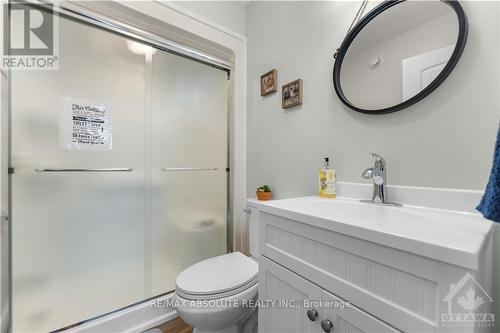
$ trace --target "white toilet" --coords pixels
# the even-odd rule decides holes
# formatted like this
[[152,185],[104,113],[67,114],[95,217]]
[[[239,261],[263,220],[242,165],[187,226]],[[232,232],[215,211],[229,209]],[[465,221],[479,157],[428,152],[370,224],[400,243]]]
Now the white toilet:
[[257,260],[259,256],[258,235],[258,211],[250,206],[249,232],[250,258],[239,252],[235,252],[211,258],[192,265],[180,273],[176,281],[176,295],[179,305],[176,309],[180,317],[193,328],[193,333],[257,333],[257,312],[255,306],[247,306],[249,301],[256,301],[258,294],[258,265]]
[[176,281],[176,295],[179,305],[176,309],[180,317],[187,323],[194,328],[193,333],[251,333],[256,332],[257,322],[256,308],[249,306],[248,301],[257,299],[258,291],[258,266],[257,262],[239,252],[234,252],[205,260],[193,265],[181,272]]

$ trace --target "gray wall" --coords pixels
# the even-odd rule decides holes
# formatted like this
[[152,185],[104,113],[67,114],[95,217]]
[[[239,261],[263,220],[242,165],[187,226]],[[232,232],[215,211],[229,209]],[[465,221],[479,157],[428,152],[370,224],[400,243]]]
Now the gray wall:
[[[316,194],[320,162],[323,156],[332,156],[339,181],[361,182],[360,172],[372,164],[367,152],[380,152],[388,161],[388,180],[389,184],[474,189],[483,189],[489,174],[495,137],[499,119],[499,49],[498,2],[462,2],[470,23],[468,44],[455,70],[437,90],[416,105],[396,113],[379,116],[369,116],[351,111],[344,106],[334,93],[332,81],[333,52],[340,44],[359,4],[354,2],[267,2],[253,1],[247,9],[248,63],[248,195],[252,197],[258,184],[266,183],[273,187],[277,198]],[[304,79],[304,105],[286,110],[281,109],[280,85],[298,78]],[[259,76],[273,68],[278,70],[278,93],[260,98]]]
[[[500,115],[499,52],[500,33],[499,20],[500,9],[498,2],[483,2],[461,1],[469,21],[469,39],[463,55],[454,71],[438,89],[416,105],[397,113],[380,116],[369,116],[352,112],[343,106],[334,93],[331,78],[333,62],[332,53],[340,44],[359,3],[355,2],[253,2],[247,8],[248,63],[248,195],[253,198],[256,185],[263,183],[273,186],[277,198],[316,194],[318,171],[322,156],[333,155],[339,180],[360,182],[360,172],[372,163],[366,154],[370,151],[381,152],[389,163],[389,182],[393,184],[474,189],[484,189],[490,171],[493,148]],[[259,76],[272,68],[277,68],[279,85],[298,78],[304,80],[304,105],[286,111],[281,109],[280,92],[267,97],[259,97]],[[500,318],[500,265],[495,263],[494,287],[495,313]],[[500,226],[495,233],[494,254],[500,253]]]

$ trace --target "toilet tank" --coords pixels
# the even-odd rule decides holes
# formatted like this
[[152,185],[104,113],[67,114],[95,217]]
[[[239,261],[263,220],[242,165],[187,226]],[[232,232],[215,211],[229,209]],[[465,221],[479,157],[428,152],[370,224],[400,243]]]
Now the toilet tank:
[[248,225],[249,249],[250,255],[256,259],[258,259],[260,255],[259,248],[259,211],[256,207],[251,205],[252,204],[247,204],[247,208],[249,213],[248,216]]

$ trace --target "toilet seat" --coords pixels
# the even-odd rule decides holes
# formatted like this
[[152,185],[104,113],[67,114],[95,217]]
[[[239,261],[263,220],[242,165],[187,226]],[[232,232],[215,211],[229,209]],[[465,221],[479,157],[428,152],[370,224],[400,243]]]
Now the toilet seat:
[[239,252],[234,252],[205,260],[189,267],[180,273],[176,281],[176,293],[181,297],[186,299],[199,300],[216,299],[230,297],[246,290],[257,284],[258,264],[253,260]]
[[247,284],[244,285],[238,288],[219,293],[209,294],[194,294],[186,292],[176,289],[176,294],[181,297],[188,300],[213,300],[217,299],[226,298],[236,295],[250,288],[258,282],[257,277]]

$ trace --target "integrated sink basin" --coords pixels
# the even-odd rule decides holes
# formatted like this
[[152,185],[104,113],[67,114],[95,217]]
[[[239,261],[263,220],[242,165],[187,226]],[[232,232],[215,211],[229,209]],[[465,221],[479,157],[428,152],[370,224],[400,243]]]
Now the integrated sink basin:
[[492,233],[493,223],[485,219],[479,214],[413,206],[395,206],[372,204],[349,198],[326,199],[318,197],[300,197],[291,199],[275,200],[265,202],[249,199],[248,204],[257,208],[262,212],[280,216],[361,239],[406,251],[412,253],[474,269],[478,267],[480,259],[480,254]]

